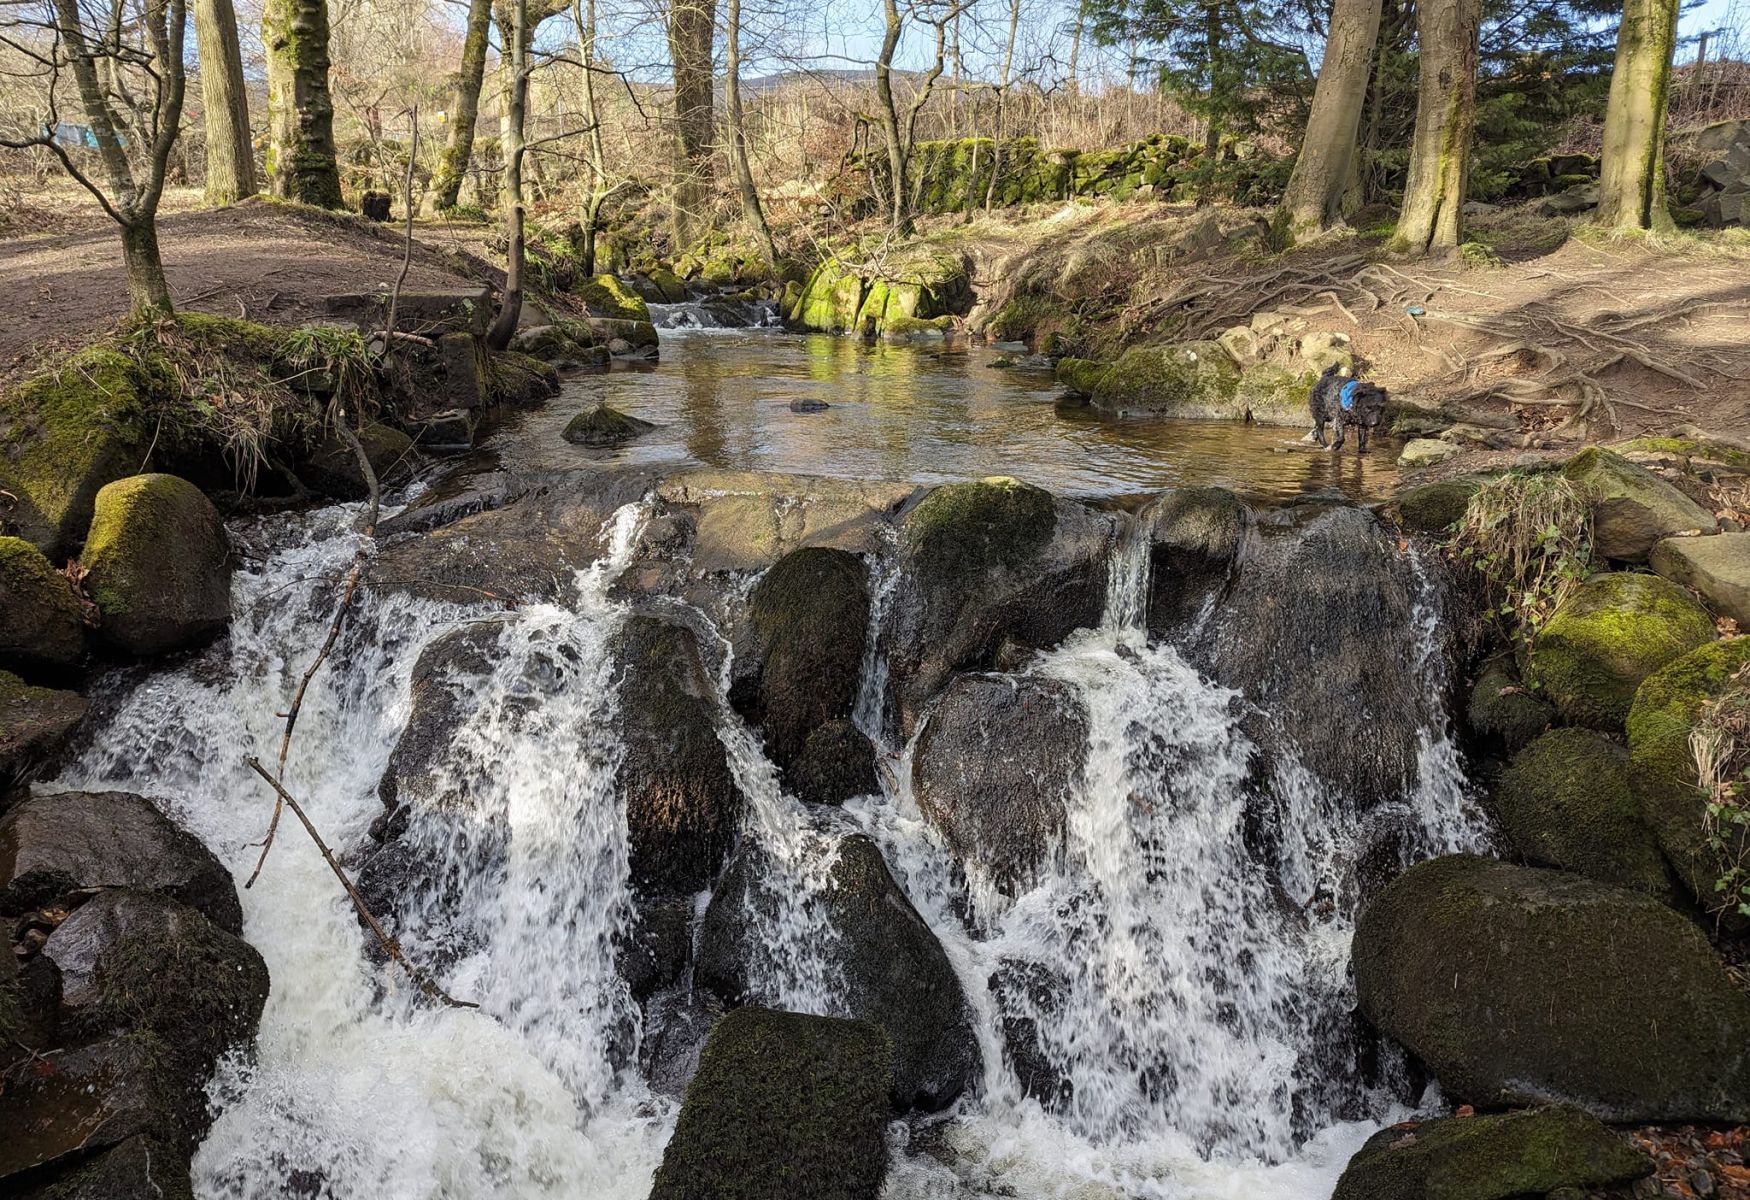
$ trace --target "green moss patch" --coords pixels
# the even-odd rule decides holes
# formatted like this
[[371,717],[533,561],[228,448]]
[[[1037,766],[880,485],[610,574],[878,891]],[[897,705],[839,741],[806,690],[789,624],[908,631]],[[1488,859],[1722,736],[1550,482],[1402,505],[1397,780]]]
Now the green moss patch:
[[1035,556],[1051,538],[1055,525],[1055,504],[1049,492],[1009,477],[990,477],[983,480],[939,486],[927,494],[905,517],[901,529],[915,570],[931,576],[977,576],[994,566],[1016,568]]
[[1216,342],[1187,342],[1174,345],[1130,348],[1094,380],[1088,394],[1094,407],[1115,416],[1157,416],[1202,418],[1242,418],[1243,410],[1236,398],[1241,374],[1226,351]]
[[0,537],[0,612],[7,614],[0,624],[0,667],[49,672],[63,671],[77,664],[85,650],[84,610],[70,583],[32,544],[15,537]]
[[604,273],[574,282],[570,291],[582,300],[592,317],[647,323],[651,320],[648,304],[625,283],[614,275]]

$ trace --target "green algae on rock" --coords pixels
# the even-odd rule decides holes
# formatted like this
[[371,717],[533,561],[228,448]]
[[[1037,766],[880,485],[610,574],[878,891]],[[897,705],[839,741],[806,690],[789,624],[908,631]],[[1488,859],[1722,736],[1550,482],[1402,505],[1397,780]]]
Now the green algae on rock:
[[97,640],[118,653],[144,657],[197,644],[220,632],[229,623],[231,567],[228,537],[215,507],[194,485],[169,474],[137,475],[105,486],[96,496],[95,515],[81,561],[87,569],[86,586],[101,615]]
[[6,618],[0,625],[0,669],[20,670],[29,674],[66,671],[78,665],[86,650],[85,612],[68,578],[60,572],[30,543],[14,537],[0,537],[0,611]]

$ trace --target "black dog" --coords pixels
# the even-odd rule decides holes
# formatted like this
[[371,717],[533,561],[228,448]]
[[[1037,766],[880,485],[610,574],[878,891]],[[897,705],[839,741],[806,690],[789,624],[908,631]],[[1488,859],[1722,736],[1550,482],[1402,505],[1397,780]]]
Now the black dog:
[[1348,426],[1356,426],[1359,454],[1366,454],[1369,433],[1382,422],[1388,395],[1385,389],[1360,380],[1342,378],[1339,365],[1333,364],[1325,369],[1314,385],[1309,396],[1309,405],[1315,424],[1314,434],[1319,446],[1326,446],[1325,428],[1328,423],[1335,426],[1335,438],[1329,447],[1334,451],[1341,451]]

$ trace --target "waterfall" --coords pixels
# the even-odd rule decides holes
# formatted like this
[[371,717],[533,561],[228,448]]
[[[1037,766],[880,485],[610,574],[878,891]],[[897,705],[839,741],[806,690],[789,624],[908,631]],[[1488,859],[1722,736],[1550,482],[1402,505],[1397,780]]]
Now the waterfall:
[[726,296],[668,304],[651,302],[648,306],[652,322],[660,330],[690,331],[776,327],[782,324],[775,302],[760,300],[736,300]]

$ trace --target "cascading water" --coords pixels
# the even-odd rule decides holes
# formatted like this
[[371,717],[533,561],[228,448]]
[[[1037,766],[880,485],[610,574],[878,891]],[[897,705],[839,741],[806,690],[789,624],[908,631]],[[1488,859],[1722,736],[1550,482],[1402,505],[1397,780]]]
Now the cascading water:
[[725,296],[669,304],[653,303],[648,305],[652,322],[660,330],[719,330],[775,327],[781,324],[776,305],[770,301],[732,299]]

